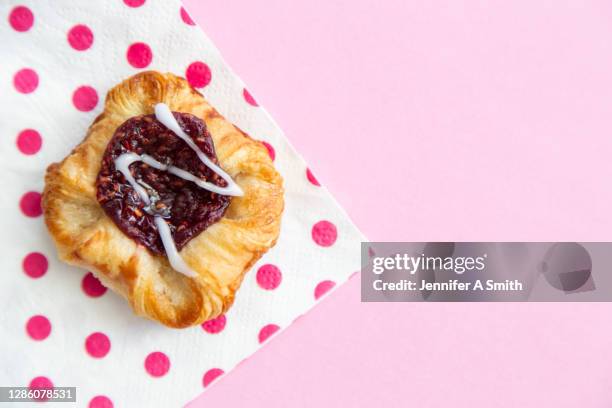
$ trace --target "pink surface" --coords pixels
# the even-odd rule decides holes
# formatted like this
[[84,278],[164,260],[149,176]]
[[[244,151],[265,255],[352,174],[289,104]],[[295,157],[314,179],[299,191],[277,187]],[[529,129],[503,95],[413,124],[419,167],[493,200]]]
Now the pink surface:
[[[330,189],[365,234],[373,240],[610,240],[612,121],[612,5],[597,1],[569,2],[438,1],[374,0],[245,1],[223,2],[184,0],[192,17],[212,38],[258,102],[267,108],[310,164],[317,179]],[[606,407],[612,405],[610,366],[612,359],[612,307],[607,304],[360,304],[357,276],[197,399],[193,406],[387,406]]]

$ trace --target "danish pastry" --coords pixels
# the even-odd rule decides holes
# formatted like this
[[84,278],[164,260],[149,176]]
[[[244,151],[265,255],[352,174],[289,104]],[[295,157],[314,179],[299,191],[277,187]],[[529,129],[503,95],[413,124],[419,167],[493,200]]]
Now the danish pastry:
[[111,89],[107,95],[103,112],[95,119],[83,141],[60,163],[52,164],[47,170],[42,202],[46,224],[62,261],[91,270],[105,285],[126,298],[136,313],[175,328],[192,326],[218,316],[229,309],[247,271],[277,241],[284,204],[282,178],[275,169],[264,145],[254,140],[224,118],[184,79],[173,75],[150,71],[137,74]]

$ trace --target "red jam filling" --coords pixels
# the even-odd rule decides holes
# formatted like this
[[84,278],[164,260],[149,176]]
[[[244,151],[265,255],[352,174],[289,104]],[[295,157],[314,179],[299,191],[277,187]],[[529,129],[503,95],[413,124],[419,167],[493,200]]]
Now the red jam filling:
[[[182,249],[189,241],[221,218],[230,203],[231,197],[217,194],[201,188],[193,183],[161,170],[153,168],[142,162],[135,162],[129,168],[135,180],[147,190],[152,204],[147,205],[120,172],[115,167],[114,160],[124,153],[146,154],[163,163],[181,168],[202,179],[222,187],[226,187],[226,182],[201,162],[194,151],[182,140],[157,120],[154,115],[144,115],[131,118],[119,127],[106,148],[96,183],[98,201],[106,213],[124,233],[156,254],[166,254],[162,242],[154,222],[154,216],[161,215],[169,225],[173,239],[178,250]],[[191,114],[172,112],[183,130],[214,163],[218,164],[213,142],[204,122]]]

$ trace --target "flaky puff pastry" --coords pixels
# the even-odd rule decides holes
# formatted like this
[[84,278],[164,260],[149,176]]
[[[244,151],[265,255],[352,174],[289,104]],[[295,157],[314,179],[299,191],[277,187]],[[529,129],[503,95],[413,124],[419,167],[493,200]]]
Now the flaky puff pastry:
[[[52,164],[47,170],[42,203],[47,226],[62,261],[91,270],[104,284],[127,299],[136,314],[158,321],[169,327],[180,328],[198,324],[224,313],[231,305],[246,272],[277,240],[284,203],[282,180],[262,143],[255,141],[223,117],[184,79],[174,75],[148,71],[131,77],[110,90],[106,98],[104,110],[92,124],[85,139],[60,163]],[[153,113],[153,105],[160,102],[167,104],[172,111],[191,113],[204,121],[212,137],[220,165],[244,191],[244,197],[234,197],[223,217],[191,240],[180,252],[182,258],[199,276],[190,278],[172,269],[165,256],[157,256],[125,235],[105,213],[96,198],[96,181],[105,149],[119,126],[131,117]]]

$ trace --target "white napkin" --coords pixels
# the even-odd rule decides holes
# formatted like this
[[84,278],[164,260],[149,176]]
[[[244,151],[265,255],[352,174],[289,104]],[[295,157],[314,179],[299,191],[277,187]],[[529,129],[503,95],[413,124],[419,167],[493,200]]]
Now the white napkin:
[[[167,407],[185,404],[200,393],[221,370],[226,373],[258,349],[262,340],[278,326],[282,330],[316,304],[315,295],[343,282],[360,267],[359,244],[364,238],[329,194],[308,174],[306,165],[265,110],[247,102],[242,81],[231,71],[209,39],[193,24],[177,0],[40,1],[32,0],[4,0],[0,6],[0,92],[1,218],[0,329],[0,385],[23,386],[48,380],[56,386],[77,386],[77,406],[104,407],[109,401],[116,407]],[[42,192],[44,171],[49,164],[61,160],[83,138],[89,125],[102,110],[105,93],[114,85],[142,69],[152,69],[184,76],[193,62],[203,62],[210,70],[210,84],[203,64],[192,65],[190,79],[224,116],[255,138],[267,142],[275,150],[275,166],[285,179],[286,203],[279,242],[249,271],[220,332],[211,334],[199,326],[177,331],[133,315],[127,303],[109,290],[98,297],[89,297],[81,287],[91,288],[87,272],[59,262],[38,208],[38,193]],[[143,43],[150,47],[136,46],[128,50],[133,43]]]

